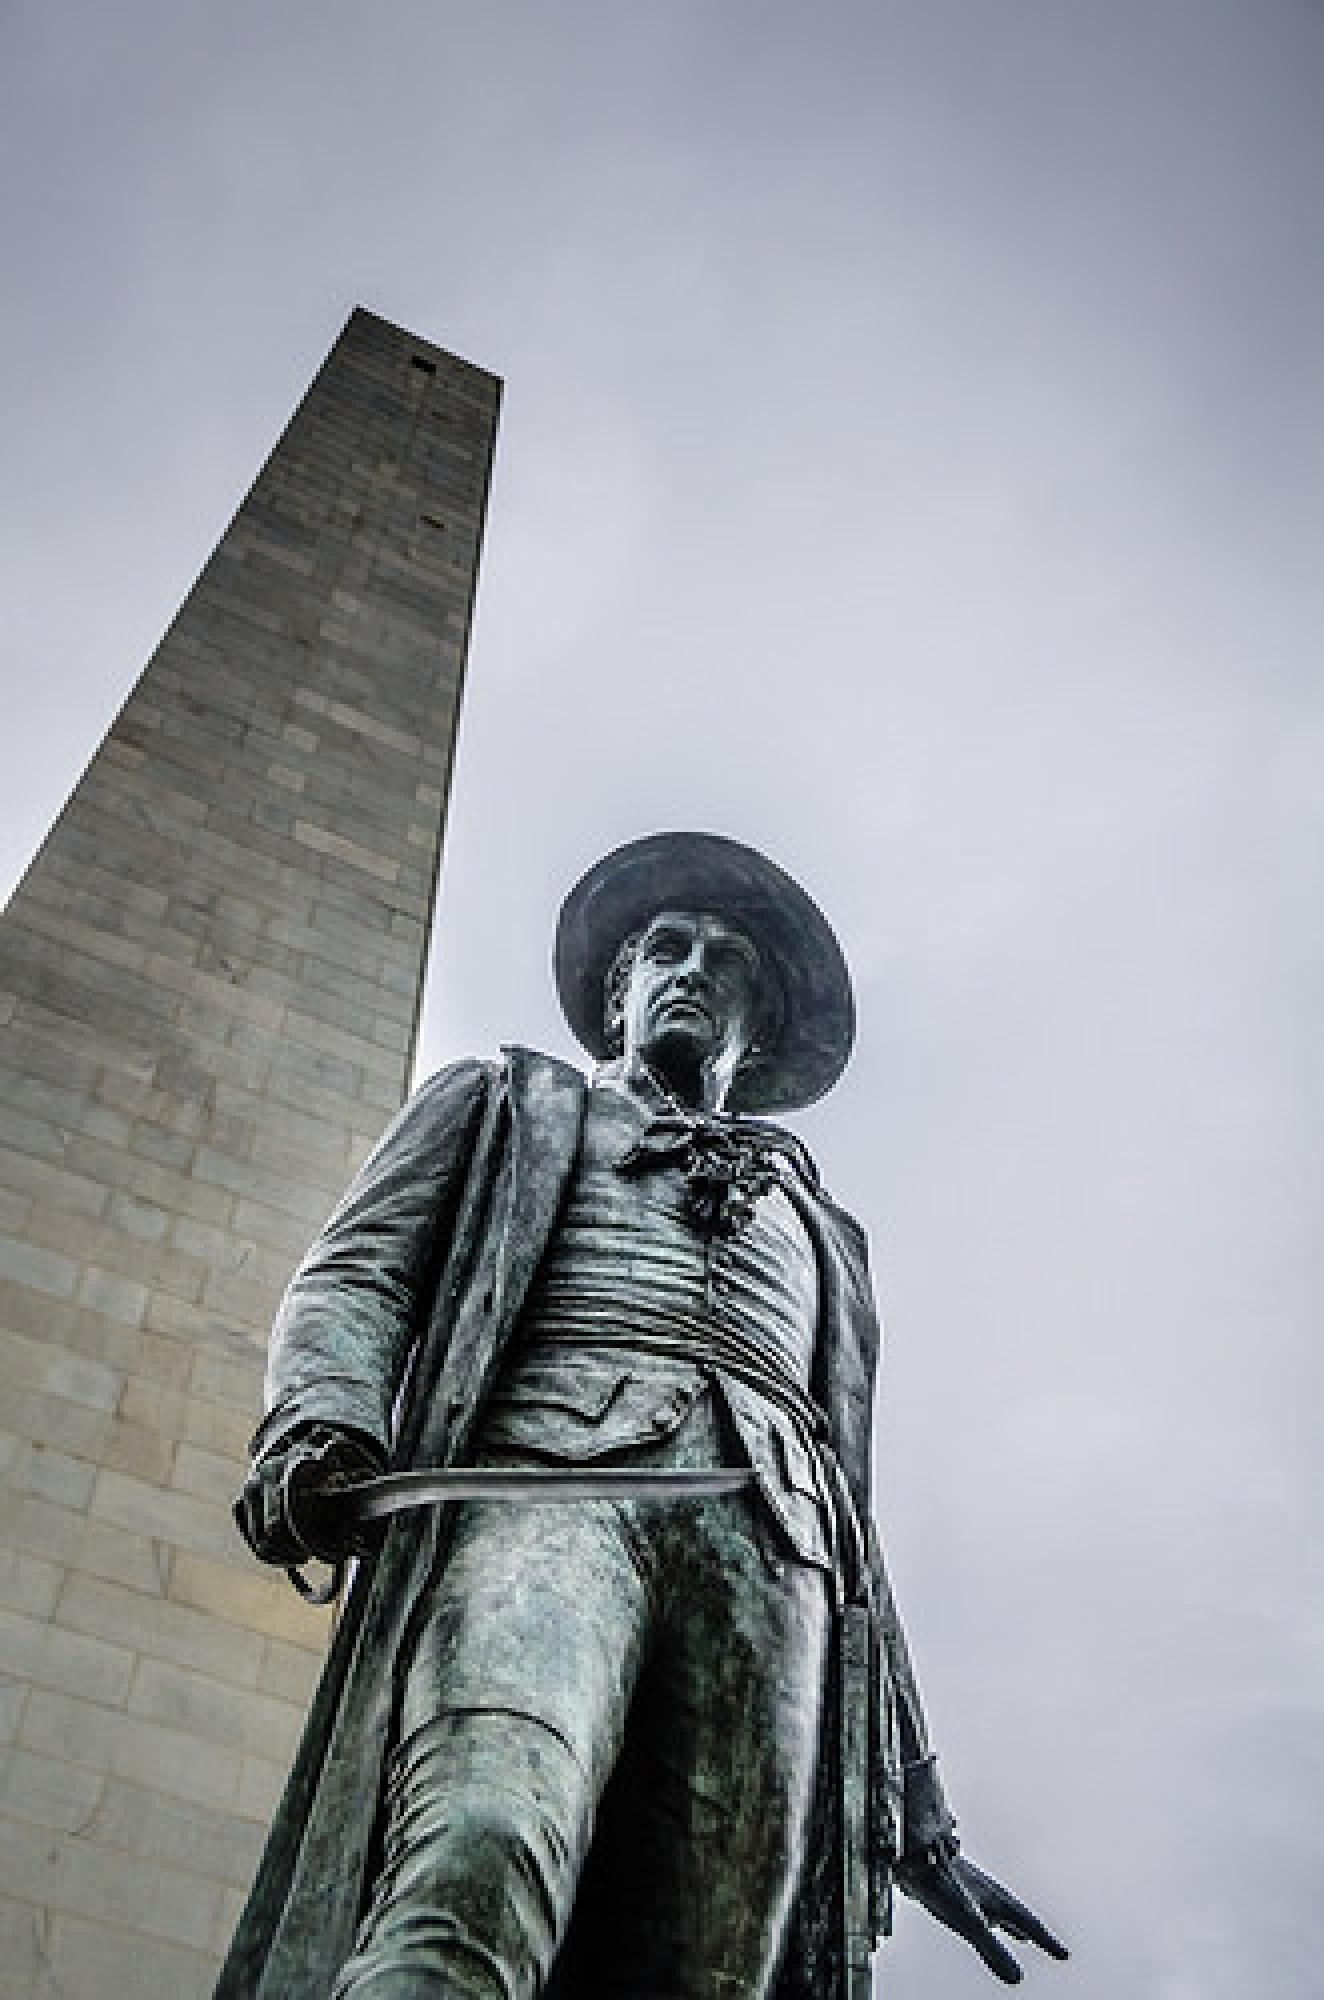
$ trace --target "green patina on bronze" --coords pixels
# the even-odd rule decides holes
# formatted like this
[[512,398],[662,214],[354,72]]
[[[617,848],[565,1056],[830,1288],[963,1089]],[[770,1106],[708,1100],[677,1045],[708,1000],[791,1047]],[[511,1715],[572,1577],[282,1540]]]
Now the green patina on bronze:
[[[358,1177],[291,1283],[273,1332],[266,1413],[237,1515],[259,1555],[283,1563],[305,1554],[284,1509],[291,1469],[316,1451],[329,1475],[499,1463],[527,1472],[603,1463],[644,1472],[739,1464],[754,1474],[746,1490],[711,1498],[437,1507],[395,1516],[358,1571],[256,1883],[217,1990],[220,2000],[517,1996],[617,2000],[866,2000],[870,1953],[887,1928],[894,1881],[970,1941],[1001,1978],[1016,1970],[994,1927],[1062,1954],[1031,1913],[959,1853],[870,1513],[870,1431],[879,1335],[860,1228],[826,1196],[797,1141],[728,1109],[802,1103],[830,1085],[849,1055],[853,1018],[844,961],[817,907],[763,857],[710,835],[652,836],[598,865],[568,900],[558,937],[557,977],[570,1019],[596,1053],[622,1050],[593,1088],[571,1066],[527,1050],[446,1070],[417,1092]],[[322,1544],[338,1555],[332,1502]]]

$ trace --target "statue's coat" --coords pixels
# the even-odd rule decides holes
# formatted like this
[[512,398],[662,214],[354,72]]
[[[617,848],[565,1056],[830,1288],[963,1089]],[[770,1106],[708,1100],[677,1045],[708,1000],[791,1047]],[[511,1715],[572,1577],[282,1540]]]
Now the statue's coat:
[[[467,1062],[442,1071],[413,1096],[359,1174],[292,1281],[274,1327],[261,1449],[311,1420],[349,1426],[390,1445],[397,1466],[461,1463],[565,1195],[578,1149],[587,1088],[579,1071],[550,1057],[514,1048],[501,1066]],[[350,1949],[370,1869],[382,1771],[390,1744],[398,1664],[431,1574],[445,1561],[444,1509],[396,1518],[375,1561],[362,1567],[338,1624],[285,1794],[216,1991],[216,2000],[323,2000]],[[867,1584],[873,1674],[837,1674],[822,1729],[817,1818],[776,2000],[847,2000],[841,1881],[871,1881],[875,1929],[885,1906],[886,1876],[898,1846],[899,1761],[926,1753],[922,1712],[881,1562],[874,1556]],[[860,1226],[821,1195],[805,1196],[800,1207],[816,1243],[823,1294],[813,1390],[826,1412],[859,1519],[869,1519],[872,1398],[880,1337]],[[870,1760],[872,1770],[843,1768],[842,1741]],[[860,1964],[859,1920],[850,1957]],[[841,1825],[854,1830],[843,1856]]]

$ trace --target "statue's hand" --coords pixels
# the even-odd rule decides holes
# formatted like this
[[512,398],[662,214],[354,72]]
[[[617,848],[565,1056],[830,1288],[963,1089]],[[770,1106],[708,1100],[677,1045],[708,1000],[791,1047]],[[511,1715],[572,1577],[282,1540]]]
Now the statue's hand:
[[949,1834],[903,1860],[897,1871],[899,1886],[946,1926],[969,1942],[992,1972],[1007,1984],[1019,1983],[1023,1975],[1019,1963],[995,1933],[999,1928],[1020,1943],[1032,1943],[1056,1960],[1066,1960],[1068,1949],[1006,1888],[961,1855],[954,1836]]
[[[240,1533],[261,1561],[288,1567],[304,1562],[311,1554],[331,1563],[368,1552],[363,1530],[340,1524],[334,1503],[318,1504],[318,1491],[378,1475],[385,1470],[386,1458],[374,1441],[359,1433],[315,1424],[254,1464],[232,1508]],[[290,1501],[291,1473],[299,1469],[299,1503],[292,1519]]]

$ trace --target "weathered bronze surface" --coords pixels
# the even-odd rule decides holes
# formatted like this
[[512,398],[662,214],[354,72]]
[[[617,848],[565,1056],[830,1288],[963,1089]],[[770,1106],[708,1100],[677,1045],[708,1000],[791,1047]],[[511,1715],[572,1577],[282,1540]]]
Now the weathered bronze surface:
[[[596,866],[567,900],[558,936],[557,981],[575,1032],[604,1063],[591,1084],[566,1064],[527,1050],[447,1069],[416,1093],[361,1172],[291,1283],[273,1331],[266,1414],[236,1518],[264,1561],[363,1554],[286,1794],[217,1991],[221,2000],[406,2000],[444,1992],[452,2000],[863,2000],[895,1883],[970,1942],[999,1978],[1020,1977],[996,1930],[1066,1955],[1032,1913],[960,1854],[869,1511],[871,1405],[879,1336],[859,1226],[827,1198],[799,1141],[748,1113],[803,1104],[832,1085],[849,1055],[854,1019],[846,967],[826,921],[795,883],[750,849],[711,836],[674,834],[637,842]],[[407,1510],[378,1525],[336,1495],[390,1466],[398,1471],[506,1466],[524,1482],[607,1470],[642,1482],[725,1466],[753,1475],[739,1490],[659,1497],[633,1492],[548,1505],[521,1498]]]

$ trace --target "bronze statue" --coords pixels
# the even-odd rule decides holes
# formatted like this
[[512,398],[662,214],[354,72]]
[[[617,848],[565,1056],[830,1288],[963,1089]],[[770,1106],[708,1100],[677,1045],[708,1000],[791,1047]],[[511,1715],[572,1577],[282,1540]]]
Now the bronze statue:
[[[803,1145],[764,1114],[808,1104],[834,1084],[849,1056],[855,1016],[846,965],[824,917],[795,882],[753,850],[716,836],[678,833],[644,838],[606,857],[570,893],[557,931],[557,983],[571,1027],[599,1064],[591,1083],[567,1064],[524,1049],[445,1070],[414,1095],[357,1178],[289,1286],[272,1335],[266,1411],[236,1518],[264,1561],[362,1556],[254,1889],[217,1990],[224,2000],[535,2000],[863,2000],[894,1882],[967,1940],[1002,1980],[1021,1976],[998,1931],[1066,1956],[1031,1911],[960,1854],[870,1516],[870,1429],[878,1334],[861,1229],[827,1197]],[[447,1478],[508,1495],[443,1506]]]

